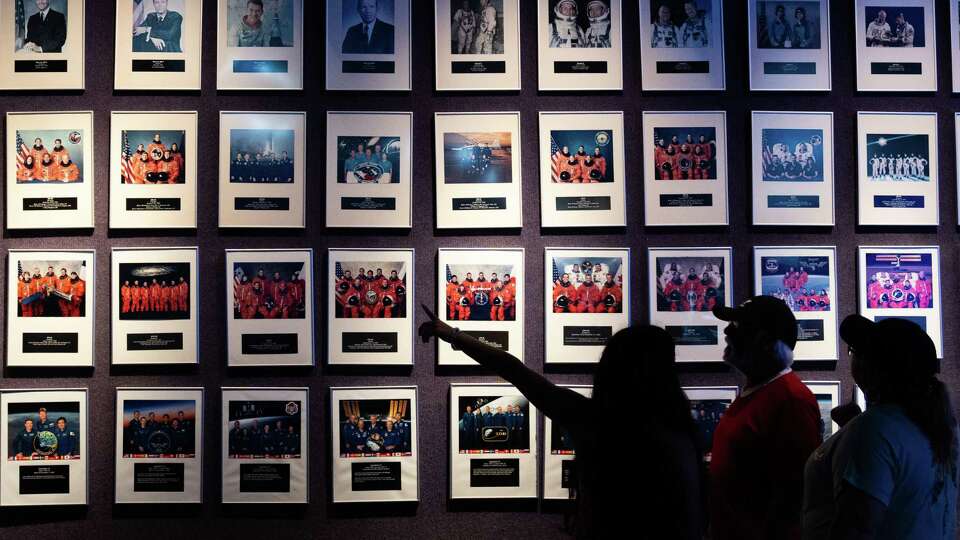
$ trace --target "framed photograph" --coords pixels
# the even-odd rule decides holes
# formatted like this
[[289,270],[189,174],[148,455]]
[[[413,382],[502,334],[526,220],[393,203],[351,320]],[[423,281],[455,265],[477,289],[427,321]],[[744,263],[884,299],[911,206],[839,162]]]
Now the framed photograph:
[[935,4],[933,0],[854,0],[854,15],[858,91],[936,91],[938,82],[936,61]]
[[95,287],[95,250],[38,251],[8,250],[7,365],[11,367],[94,367]]
[[[960,113],[955,113],[955,136],[957,136],[955,144],[955,148],[959,153],[956,155],[960,155]],[[960,172],[957,172],[957,184],[959,190],[960,188]],[[960,216],[960,205],[958,205],[958,216]]]
[[541,226],[546,227],[622,227],[626,225],[625,196],[626,175],[624,145],[623,112],[599,112],[583,113],[539,112],[540,154]]
[[737,386],[717,386],[715,387],[684,387],[683,389],[690,403],[691,411],[697,430],[699,446],[703,454],[703,461],[708,467],[712,457],[712,440],[718,424],[724,413],[737,397],[739,392]]
[[87,474],[89,450],[87,431],[87,389],[27,389],[3,391],[0,395],[0,438],[4,442],[0,451],[2,487],[0,491],[0,506],[54,506],[87,504],[88,486]]
[[719,0],[640,0],[640,50],[642,73],[642,90],[647,91],[662,91],[695,90],[718,91],[725,90],[723,1]]
[[680,362],[721,362],[725,346],[722,331],[727,324],[715,318],[711,311],[717,305],[728,306],[733,305],[733,284],[732,248],[725,247],[707,248],[648,248],[649,300],[650,324],[663,327],[674,338],[676,345],[676,360]]
[[111,257],[111,364],[197,364],[199,351],[199,317],[197,297],[198,275],[198,247],[178,248],[114,248]]
[[501,113],[435,113],[436,189],[436,217],[438,229],[488,228],[521,228],[522,222],[520,112]]
[[197,111],[178,112],[111,112],[110,228],[119,229],[175,228],[197,228],[198,145]]
[[142,503],[198,504],[202,502],[203,422],[204,389],[200,387],[176,387],[152,388],[117,388],[116,403],[115,504]]
[[626,248],[617,249],[597,248],[546,248],[544,265],[545,333],[545,363],[599,363],[600,354],[611,336],[630,324],[630,250]]
[[726,112],[693,111],[689,112],[643,112],[645,225],[653,226],[690,225],[688,226],[729,225],[726,132]]
[[901,318],[915,323],[925,330],[935,344],[938,356],[942,359],[941,285],[940,281],[939,246],[919,247],[894,246],[888,247],[860,246],[858,250],[859,282],[859,314],[876,322],[888,318]]
[[[576,498],[577,479],[576,454],[573,439],[568,430],[560,424],[554,424],[550,418],[544,415],[544,439],[545,449],[543,463],[544,470],[543,477],[543,498],[547,500],[568,500]],[[586,385],[562,385],[589,398],[592,394],[592,386]],[[464,407],[461,423],[465,423],[470,426],[470,416]],[[467,430],[468,439],[475,439],[476,435]],[[461,427],[461,437],[465,434]]]
[[84,90],[84,51],[85,11],[84,0],[1,0],[0,7],[6,22],[0,29],[0,42],[12,45],[0,59],[0,90]]
[[520,59],[520,0],[436,0],[435,6],[436,66],[436,90],[441,91],[519,91],[521,86]]
[[622,12],[621,0],[538,0],[538,85],[540,91],[618,91],[623,89],[622,46]]
[[284,388],[222,387],[222,503],[290,503],[307,504],[309,500],[309,413],[308,388]]
[[276,112],[262,113],[221,111],[220,116],[219,198],[219,228],[305,228],[306,141],[306,112]]
[[217,89],[222,90],[303,90],[303,0],[218,0]]
[[840,387],[841,383],[838,381],[802,381],[813,393],[817,401],[821,415],[820,424],[820,430],[821,438],[825,440],[841,429],[831,418],[831,411],[840,405]]
[[328,364],[390,365],[413,364],[414,316],[417,305],[413,298],[414,249],[330,249],[328,253],[328,267],[327,282],[330,288],[327,295],[328,331]]
[[747,0],[750,71],[750,89],[756,91],[830,91],[832,82],[831,71],[829,0]]
[[410,91],[412,86],[411,61],[411,0],[326,0],[326,90]]
[[960,6],[955,2],[950,2],[950,31],[952,75],[952,93],[960,93]]
[[412,112],[334,112],[327,112],[326,187],[326,227],[361,228],[412,228]]
[[536,408],[514,387],[504,384],[451,384],[450,406],[451,482],[451,499],[537,498],[537,433]]
[[419,501],[418,461],[417,386],[385,387],[334,387],[330,389],[331,429],[333,503]]
[[7,112],[6,117],[6,146],[8,150],[6,162],[6,194],[7,229],[73,229],[94,227],[94,150],[93,111],[81,112]]
[[114,67],[114,89],[119,90],[201,90],[202,3],[189,0],[116,0],[116,29]]
[[314,312],[313,249],[260,250],[226,249],[226,273],[227,279],[226,302],[228,366],[314,366]]
[[784,301],[794,314],[798,326],[797,341],[794,351],[794,360],[838,360],[838,338],[836,252],[835,247],[804,247],[754,247],[754,294],[775,297]]
[[939,226],[938,178],[938,154],[937,113],[880,113],[858,112],[858,225],[921,226]]
[[[441,302],[436,313],[444,321],[481,341],[511,354],[523,361],[524,258],[524,250],[520,248],[486,249],[472,248],[440,248],[438,255],[438,298]],[[448,343],[438,343],[438,365],[478,365],[461,351],[455,351]]]
[[833,118],[832,112],[791,112],[753,111],[752,119],[753,224],[785,226],[833,226],[835,222],[834,201]]

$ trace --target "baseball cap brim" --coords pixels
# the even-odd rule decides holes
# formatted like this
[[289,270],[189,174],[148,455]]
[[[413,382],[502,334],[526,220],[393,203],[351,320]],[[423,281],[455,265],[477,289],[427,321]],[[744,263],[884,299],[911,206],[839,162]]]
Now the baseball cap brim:
[[720,320],[729,322],[738,320],[738,312],[736,308],[718,305],[713,308],[712,311],[713,315]]
[[864,347],[873,341],[873,337],[876,331],[877,323],[866,318],[858,314],[852,314],[844,319],[840,326],[839,332],[842,339],[849,345],[855,349]]

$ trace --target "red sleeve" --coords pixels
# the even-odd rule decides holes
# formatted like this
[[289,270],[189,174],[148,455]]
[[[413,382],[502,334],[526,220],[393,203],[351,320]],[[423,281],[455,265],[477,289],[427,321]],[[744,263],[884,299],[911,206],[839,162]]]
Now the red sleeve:
[[780,489],[775,491],[767,515],[771,517],[771,531],[784,531],[785,525],[792,522],[796,526],[786,526],[791,532],[790,538],[800,538],[799,526],[802,507],[802,495],[803,473],[806,461],[821,443],[819,408],[812,394],[806,395],[792,395],[780,404],[779,413],[771,419],[777,423],[771,429],[771,453],[767,462],[769,478],[779,478]]

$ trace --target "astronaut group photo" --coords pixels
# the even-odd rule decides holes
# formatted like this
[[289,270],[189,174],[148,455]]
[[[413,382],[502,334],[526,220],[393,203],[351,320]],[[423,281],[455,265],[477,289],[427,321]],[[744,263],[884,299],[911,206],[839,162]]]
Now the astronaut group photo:
[[363,400],[344,400],[339,402],[340,458],[359,458],[384,456],[399,457],[412,455],[412,430],[410,414],[410,399],[365,399]]

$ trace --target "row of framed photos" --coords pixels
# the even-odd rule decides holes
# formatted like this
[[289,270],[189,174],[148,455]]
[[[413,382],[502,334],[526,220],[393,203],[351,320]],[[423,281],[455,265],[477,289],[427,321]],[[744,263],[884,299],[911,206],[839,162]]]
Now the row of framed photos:
[[[310,426],[309,389],[289,387],[222,387],[221,392],[221,502],[232,504],[269,503],[310,503],[310,435],[323,429]],[[116,390],[115,429],[115,504],[197,504],[203,502],[204,387],[121,387]],[[12,390],[0,392],[0,506],[84,505],[88,502],[89,423],[87,389]],[[419,501],[418,403],[416,386],[330,388],[329,432],[333,503]],[[535,407],[513,387],[505,384],[450,384],[450,499],[538,498],[538,415]],[[544,417],[543,499],[569,499],[576,484],[575,451],[569,432]],[[685,387],[706,461],[710,459],[712,436],[720,417],[738,394],[737,387]],[[828,413],[840,401],[840,382],[806,382],[820,403],[824,439],[837,430]],[[589,397],[590,386],[570,386],[574,391]]]
[[[312,249],[241,250],[225,251],[227,354],[228,366],[312,366],[315,362],[315,286],[326,283],[321,295],[327,312],[327,363],[331,365],[413,365],[415,308],[414,249],[329,249],[325,277],[315,281]],[[110,273],[111,363],[120,365],[191,364],[199,363],[198,248],[113,248]],[[95,254],[93,250],[42,251],[10,250],[8,256],[8,298],[8,302],[7,363],[12,367],[94,366]],[[633,268],[629,248],[545,248],[543,274],[545,363],[594,364],[610,336],[629,325],[632,287],[642,272]],[[650,323],[664,328],[674,337],[680,362],[719,362],[723,354],[722,323],[710,313],[715,305],[734,305],[732,248],[648,248],[647,285]],[[527,276],[523,248],[486,249],[442,248],[438,251],[437,314],[443,321],[523,360]],[[835,247],[754,247],[754,293],[782,298],[798,318],[797,360],[836,360],[838,347],[837,265]],[[859,313],[874,320],[897,316],[914,321],[927,331],[942,356],[939,249],[935,247],[859,247]],[[439,342],[438,365],[477,365],[465,354]]]

